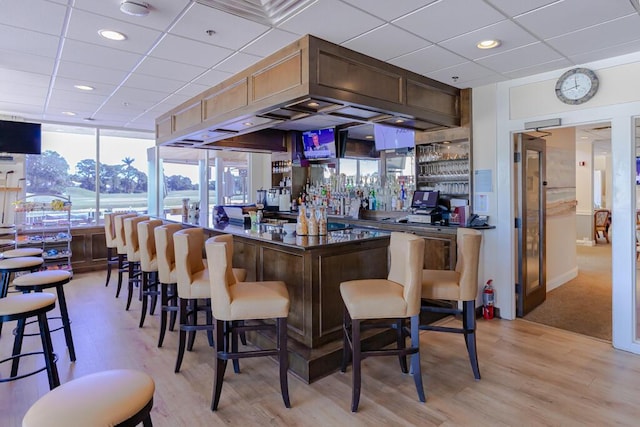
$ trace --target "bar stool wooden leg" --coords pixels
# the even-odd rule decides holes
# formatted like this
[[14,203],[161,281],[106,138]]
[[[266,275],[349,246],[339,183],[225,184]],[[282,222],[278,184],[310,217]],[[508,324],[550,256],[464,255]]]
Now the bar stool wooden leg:
[[359,405],[359,401],[361,392],[361,352],[360,329],[360,320],[356,319],[352,319],[351,324],[352,360],[353,377],[352,378],[352,403],[351,408],[352,412],[356,412]]
[[47,369],[50,389],[53,389],[61,384],[60,383],[57,367],[55,361],[55,356],[53,352],[53,348],[46,313],[41,313],[37,315],[40,329],[40,333],[43,350],[45,354],[45,362]]
[[107,250],[107,274],[106,278],[105,287],[107,287],[109,283],[111,275],[112,265],[113,252],[113,248],[108,247]]
[[126,262],[126,255],[124,254],[118,254],[118,281],[116,293],[116,298],[118,298],[121,290],[123,280],[123,276],[124,272],[128,270],[128,266]]
[[[23,340],[26,321],[26,318],[22,318],[17,320],[16,334],[14,339],[14,343],[12,352],[12,356],[16,356],[21,353]],[[16,358],[12,360],[11,373],[10,372],[11,377],[17,376],[19,365],[20,358],[16,357]]]
[[69,317],[65,294],[63,288],[63,284],[55,287],[56,288],[62,321],[65,340],[69,353],[70,360],[74,362],[76,361],[76,355],[72,335],[70,324],[71,322]]
[[[179,328],[179,338],[178,353],[175,367],[174,372],[177,373],[180,371],[185,349],[186,337],[186,330],[182,328]],[[179,299],[179,309],[180,325],[188,324],[188,301],[185,299]]]
[[287,318],[277,318],[277,333],[278,337],[277,342],[279,366],[280,370],[279,374],[280,378],[281,393],[285,407],[289,408],[291,407],[288,389],[288,362],[287,339]]

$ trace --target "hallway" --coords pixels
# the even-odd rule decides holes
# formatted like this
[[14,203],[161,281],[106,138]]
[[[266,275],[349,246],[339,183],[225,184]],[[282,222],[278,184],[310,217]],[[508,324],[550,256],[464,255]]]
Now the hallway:
[[579,271],[577,277],[548,293],[545,302],[524,317],[524,319],[597,338],[608,341],[612,340],[611,244],[600,244],[593,246],[577,246],[577,262]]

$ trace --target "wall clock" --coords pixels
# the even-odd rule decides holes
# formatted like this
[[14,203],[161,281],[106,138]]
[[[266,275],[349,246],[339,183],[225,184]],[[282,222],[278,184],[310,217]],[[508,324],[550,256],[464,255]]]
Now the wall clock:
[[581,104],[591,99],[597,92],[599,85],[599,81],[597,76],[592,70],[585,68],[575,68],[565,72],[558,80],[555,87],[556,96],[561,101],[567,104],[574,105]]

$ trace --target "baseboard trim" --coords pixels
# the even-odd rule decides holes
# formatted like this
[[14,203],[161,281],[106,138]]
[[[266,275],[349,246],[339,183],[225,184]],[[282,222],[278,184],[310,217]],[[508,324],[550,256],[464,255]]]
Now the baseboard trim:
[[578,268],[577,266],[572,269],[561,275],[547,282],[547,293],[561,286],[571,280],[578,276]]

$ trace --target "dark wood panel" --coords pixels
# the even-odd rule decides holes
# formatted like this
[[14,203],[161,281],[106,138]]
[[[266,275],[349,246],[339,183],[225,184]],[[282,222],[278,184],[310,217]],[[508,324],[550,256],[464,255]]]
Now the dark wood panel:
[[300,50],[291,55],[271,64],[267,67],[256,72],[251,77],[251,102],[255,102],[264,99],[293,88],[302,85],[303,81],[302,51]]
[[100,233],[91,233],[91,246],[90,259],[93,261],[105,261],[107,256],[106,239],[104,232]]
[[257,281],[258,261],[258,246],[250,241],[242,239],[234,238],[234,247],[233,266],[239,268],[245,268],[247,272],[247,281]]
[[457,109],[459,99],[456,94],[446,93],[432,87],[409,80],[407,83],[407,105],[440,113],[449,116],[455,116],[458,114]]

